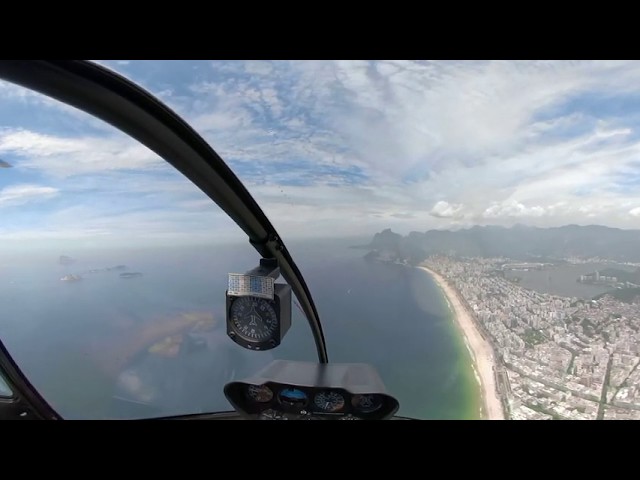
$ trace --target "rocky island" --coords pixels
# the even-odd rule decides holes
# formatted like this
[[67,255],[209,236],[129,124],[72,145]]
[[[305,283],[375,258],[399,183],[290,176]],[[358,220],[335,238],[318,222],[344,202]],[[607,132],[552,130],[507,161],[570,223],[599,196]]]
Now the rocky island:
[[141,272],[125,272],[123,273],[119,274],[120,278],[124,278],[126,279],[140,277],[143,275]]
[[67,282],[76,282],[82,280],[82,277],[78,275],[68,274],[70,275],[66,275],[60,278],[60,281]]

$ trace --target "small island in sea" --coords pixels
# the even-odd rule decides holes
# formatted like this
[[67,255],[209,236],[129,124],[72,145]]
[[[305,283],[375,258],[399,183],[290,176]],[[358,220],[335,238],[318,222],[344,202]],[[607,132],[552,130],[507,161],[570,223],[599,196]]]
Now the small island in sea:
[[123,273],[119,274],[120,278],[124,278],[126,279],[140,277],[143,275],[141,272],[125,272]]
[[60,281],[67,282],[76,282],[82,280],[82,277],[78,275],[70,274],[68,275],[66,275],[60,278]]

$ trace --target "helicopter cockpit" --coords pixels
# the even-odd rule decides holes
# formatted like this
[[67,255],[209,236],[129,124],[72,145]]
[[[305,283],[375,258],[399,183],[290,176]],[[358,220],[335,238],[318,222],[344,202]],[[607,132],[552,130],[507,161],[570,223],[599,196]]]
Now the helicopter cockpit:
[[[120,347],[104,346],[110,331],[98,330],[87,350],[109,352],[109,362],[103,362],[100,371],[113,380],[112,387],[94,386],[109,402],[100,412],[87,408],[81,418],[105,418],[317,420],[375,420],[398,419],[399,401],[387,390],[379,372],[367,363],[329,363],[329,353],[319,314],[310,289],[283,240],[256,201],[227,164],[190,125],[164,103],[127,78],[99,64],[87,61],[0,61],[0,79],[110,125],[143,145],[191,182],[206,196],[198,201],[213,201],[242,231],[254,253],[254,265],[232,256],[225,257],[227,272],[216,272],[216,285],[206,284],[213,274],[205,268],[207,252],[192,251],[199,287],[181,294],[199,300],[213,294],[224,300],[226,318],[212,321],[206,312],[177,314],[163,323],[153,335],[141,327]],[[41,387],[45,373],[35,373],[47,357],[38,358],[33,365],[22,361],[27,352],[7,344],[4,335],[0,336],[0,419],[58,419],[75,418],[54,391],[90,388],[97,375],[87,372],[84,384],[76,379],[72,384]],[[106,267],[87,266],[81,273],[67,273],[59,278],[63,285],[78,284],[78,290],[105,292],[107,279],[117,286],[120,297],[103,297],[104,304],[119,309],[122,328],[139,328],[138,319],[117,303],[119,298],[149,295],[154,287],[169,299],[181,286],[171,282],[172,269],[181,269],[180,254],[176,253],[172,265],[165,267],[166,282],[149,287],[149,291],[131,289],[144,273],[122,264]],[[86,319],[95,307],[59,290],[50,307],[53,316],[59,305],[77,309]],[[22,294],[32,285],[18,262],[6,295],[16,295],[23,284]],[[108,165],[96,184],[75,182],[78,192],[92,190],[100,182],[112,182]],[[297,343],[302,328],[311,330],[316,359],[310,358],[308,343]],[[60,370],[84,365],[84,357],[72,356],[61,362]],[[208,372],[226,380],[222,389],[219,382],[205,383],[194,372]],[[293,351],[284,358],[274,356],[289,334]],[[23,187],[53,200],[56,188],[35,190],[25,179]],[[76,145],[58,144],[58,155],[73,155]],[[130,256],[143,266],[148,252],[138,248]],[[61,254],[58,264],[64,266],[78,265],[73,258]],[[64,214],[70,217],[83,213],[69,204]],[[19,304],[27,313],[42,314],[35,306]],[[11,169],[13,161],[2,159],[0,168]],[[126,184],[113,199],[127,196]],[[92,227],[94,234],[104,228],[104,222]],[[115,154],[106,160],[113,163],[123,160]],[[230,408],[219,409],[222,395]],[[212,349],[226,354],[211,358]],[[86,399],[76,402],[84,408],[91,400]],[[104,256],[104,264],[111,265],[112,257]],[[82,278],[101,278],[92,283]],[[158,382],[158,371],[164,374],[163,380]],[[59,343],[57,353],[67,348]],[[23,135],[16,129],[13,139]],[[5,261],[10,271],[12,258]],[[33,137],[34,144],[45,140]],[[166,237],[169,250],[172,237]],[[149,221],[150,230],[158,226]]]

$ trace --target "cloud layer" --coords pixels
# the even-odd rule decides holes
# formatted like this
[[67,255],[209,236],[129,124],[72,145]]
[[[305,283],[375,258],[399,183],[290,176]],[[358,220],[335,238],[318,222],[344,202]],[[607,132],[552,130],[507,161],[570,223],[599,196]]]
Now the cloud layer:
[[[141,84],[186,118],[233,168],[284,236],[367,235],[387,226],[401,232],[473,225],[526,223],[541,226],[596,223],[626,228],[640,227],[640,135],[640,62],[492,62],[318,61],[296,62],[167,62],[111,61],[102,63]],[[121,229],[131,236],[189,237],[188,233],[241,236],[238,230],[199,191],[154,154],[117,131],[73,109],[6,83],[0,83],[0,157],[15,168],[0,170],[0,217],[11,220],[0,226],[0,235],[20,236],[20,232],[86,232],[90,235],[114,235]],[[81,207],[78,217],[60,213]]]

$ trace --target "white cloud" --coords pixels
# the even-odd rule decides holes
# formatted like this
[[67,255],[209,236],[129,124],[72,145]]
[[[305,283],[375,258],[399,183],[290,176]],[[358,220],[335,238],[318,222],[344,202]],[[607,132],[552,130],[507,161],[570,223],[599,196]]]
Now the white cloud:
[[[29,89],[7,82],[0,80],[0,104],[10,117],[16,107],[26,107],[35,118],[43,117],[48,115],[55,122],[59,122],[69,125],[74,122],[78,125],[82,125],[100,131],[113,131],[113,127],[98,119],[74,107]],[[16,119],[11,119],[13,124]]]
[[545,215],[546,212],[544,208],[538,205],[528,207],[521,203],[512,201],[499,204],[495,204],[488,208],[484,212],[484,217],[487,218],[513,217],[517,218],[528,217],[539,217]]
[[87,174],[119,170],[154,169],[168,168],[165,162],[144,146],[123,134],[98,137],[66,137],[47,135],[27,130],[0,129],[0,153],[14,155],[20,158],[15,167],[34,169],[53,176],[62,177],[81,174]]
[[462,218],[463,214],[462,213],[463,205],[455,204],[450,204],[445,201],[438,201],[429,212],[431,216],[439,218]]
[[[593,217],[595,211],[606,212],[616,196],[609,191],[617,175],[631,167],[640,147],[633,126],[621,124],[621,120],[599,118],[595,112],[559,108],[569,99],[589,93],[608,95],[633,92],[640,77],[639,63],[608,62],[345,62],[276,62],[267,80],[260,80],[260,84],[228,81],[202,83],[193,89],[207,94],[215,113],[217,132],[205,133],[224,158],[268,165],[299,157],[320,165],[353,166],[362,170],[372,191],[347,185],[331,192],[332,197],[319,198],[308,187],[296,202],[328,203],[346,213],[340,199],[345,194],[361,205],[352,215],[364,214],[364,205],[378,212],[377,219],[405,217],[405,230],[435,225],[419,204],[437,204],[443,197],[449,199],[432,212],[438,217],[440,209],[452,221],[459,221],[463,212],[455,207],[465,205],[465,215],[478,222],[510,223],[521,217],[551,225],[573,215],[574,219]],[[274,88],[285,111],[273,135],[250,108],[265,102],[263,92]],[[578,204],[586,191],[595,208],[588,212],[557,207],[563,202]],[[288,178],[265,167],[266,182],[278,182]],[[258,185],[248,185],[259,200],[273,202]],[[286,115],[292,105],[304,115]],[[333,220],[346,228],[346,219],[338,215]],[[538,115],[554,107],[555,114]],[[326,172],[317,181],[330,178]],[[403,180],[407,178],[414,180],[409,186]]]
[[60,193],[56,188],[37,185],[21,184],[23,185],[14,185],[0,189],[0,207],[20,205],[33,201],[48,199],[56,196]]
[[273,72],[273,67],[271,63],[266,61],[246,61],[244,65],[245,72],[252,75],[268,75]]
[[[83,203],[78,205],[61,209],[49,214],[40,214],[33,226],[15,228],[10,225],[0,225],[0,240],[19,240],[50,241],[54,240],[89,241],[103,245],[114,245],[130,246],[177,241],[184,243],[212,242],[227,239],[237,240],[240,232],[239,228],[225,215],[211,203],[194,208],[195,205],[178,205],[154,209],[127,209],[126,207],[101,204]],[[0,207],[2,207],[2,192],[0,192]]]
[[[184,84],[184,75],[162,75],[163,69],[186,68],[184,63],[127,65],[127,72],[184,116],[236,170],[278,229],[293,235],[318,235],[343,233],[367,233],[390,226],[401,232],[462,224],[493,223],[508,225],[521,221],[541,226],[586,222],[636,228],[640,209],[640,193],[634,190],[634,178],[640,188],[640,115],[623,96],[638,93],[640,62],[457,62],[354,61],[260,62],[214,62],[212,68],[199,68],[191,86]],[[173,179],[159,179],[157,172],[165,174],[172,169],[145,148],[110,129],[94,134],[56,134],[27,126],[23,129],[7,128],[0,130],[0,155],[10,159],[17,172],[40,173],[61,183],[54,186],[65,192],[91,191],[106,182],[116,183],[119,193],[137,192],[149,202],[160,202],[166,190],[179,208],[195,213],[209,201],[180,190],[196,187]],[[15,96],[34,106],[32,95],[0,83],[0,102]]]

